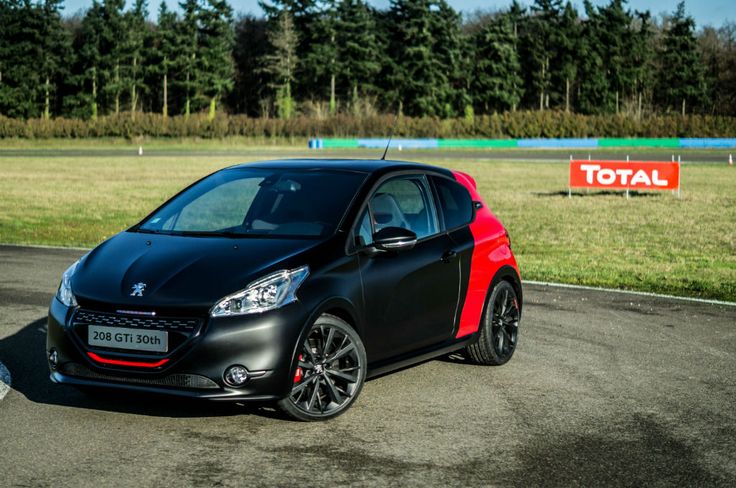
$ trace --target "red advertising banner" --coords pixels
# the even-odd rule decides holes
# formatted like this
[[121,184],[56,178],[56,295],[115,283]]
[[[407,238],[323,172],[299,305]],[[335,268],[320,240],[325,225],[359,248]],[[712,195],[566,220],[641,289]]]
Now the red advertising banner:
[[616,189],[679,190],[680,178],[680,166],[678,162],[607,161],[570,160],[569,184],[570,188],[582,188],[586,187]]

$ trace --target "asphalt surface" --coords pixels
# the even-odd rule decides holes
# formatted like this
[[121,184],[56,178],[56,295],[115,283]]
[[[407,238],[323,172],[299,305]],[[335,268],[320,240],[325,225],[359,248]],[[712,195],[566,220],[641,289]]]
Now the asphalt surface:
[[[574,159],[586,159],[590,156],[602,160],[622,160],[628,155],[632,161],[645,160],[668,161],[681,155],[683,163],[727,163],[730,155],[736,154],[736,149],[701,150],[695,149],[620,148],[611,150],[601,149],[463,149],[421,150],[412,149],[400,151],[393,147],[389,152],[389,159],[408,160],[447,160],[456,157],[466,159],[497,161],[510,161],[567,162],[572,155]],[[244,161],[261,160],[266,154],[268,158],[378,158],[384,152],[380,149],[332,149],[310,150],[305,147],[282,148],[276,153],[266,150],[262,147],[214,150],[210,149],[149,149],[144,146],[144,154],[148,157],[174,157],[178,156],[215,158],[220,157],[242,157]],[[129,157],[138,155],[138,146],[114,148],[25,149],[0,149],[0,157],[20,157],[43,158],[68,157]]]
[[0,485],[5,486],[339,486],[714,486],[733,486],[736,482],[736,308],[624,294],[527,285],[519,348],[509,364],[497,368],[473,366],[457,356],[429,362],[369,381],[352,410],[331,422],[307,424],[285,420],[272,409],[185,401],[126,394],[87,396],[71,388],[50,384],[44,356],[46,308],[62,273],[82,252],[0,246],[0,359],[12,373],[12,389],[0,403]]

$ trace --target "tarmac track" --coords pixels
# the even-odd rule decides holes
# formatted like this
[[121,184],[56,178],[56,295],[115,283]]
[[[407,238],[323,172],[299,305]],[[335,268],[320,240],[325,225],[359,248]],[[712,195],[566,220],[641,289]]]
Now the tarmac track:
[[331,422],[307,424],[288,421],[269,408],[193,402],[131,394],[84,395],[71,388],[50,383],[44,355],[46,309],[63,271],[82,251],[0,246],[0,360],[12,373],[12,388],[0,404],[0,486],[340,486],[733,486],[736,481],[736,307],[598,291],[526,285],[520,345],[510,364],[496,368],[473,366],[457,356],[429,362],[369,381],[352,410]]
[[[571,155],[576,159],[586,159],[590,156],[602,160],[622,160],[628,155],[633,160],[645,160],[668,161],[681,155],[683,163],[728,163],[729,154],[735,154],[736,150],[726,149],[713,150],[673,149],[651,149],[623,148],[613,150],[597,149],[484,149],[402,150],[393,147],[389,152],[389,159],[430,161],[435,160],[469,159],[476,160],[503,161],[567,162]],[[379,149],[335,149],[309,150],[305,148],[279,148],[278,152],[262,147],[239,149],[228,149],[226,145],[223,150],[148,149],[144,144],[144,156],[149,157],[174,157],[178,156],[215,158],[220,157],[242,157],[244,161],[279,158],[379,158],[383,151]],[[100,158],[137,156],[138,146],[107,149],[0,149],[0,157],[24,157],[39,158],[62,157],[96,157]]]

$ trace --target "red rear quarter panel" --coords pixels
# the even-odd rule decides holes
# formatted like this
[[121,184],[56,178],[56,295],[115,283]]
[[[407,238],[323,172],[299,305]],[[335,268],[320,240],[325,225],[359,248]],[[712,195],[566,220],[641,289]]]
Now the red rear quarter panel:
[[471,259],[470,273],[468,287],[460,318],[459,329],[455,337],[459,338],[476,332],[479,328],[485,300],[492,280],[502,266],[511,266],[516,272],[520,276],[518,267],[510,246],[509,238],[504,227],[483,201],[477,189],[475,180],[468,174],[461,172],[453,172],[456,180],[467,188],[473,200],[484,203],[482,207],[476,211],[476,216],[470,228],[474,241],[474,247]]

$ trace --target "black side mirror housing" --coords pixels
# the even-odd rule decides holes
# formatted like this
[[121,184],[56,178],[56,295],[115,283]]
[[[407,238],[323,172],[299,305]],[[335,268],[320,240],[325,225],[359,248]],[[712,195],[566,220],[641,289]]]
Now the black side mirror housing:
[[416,243],[417,239],[417,235],[410,230],[399,227],[386,227],[373,234],[373,246],[377,249],[385,251],[400,251],[412,249]]

